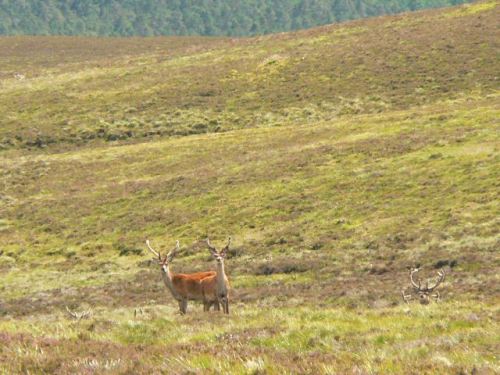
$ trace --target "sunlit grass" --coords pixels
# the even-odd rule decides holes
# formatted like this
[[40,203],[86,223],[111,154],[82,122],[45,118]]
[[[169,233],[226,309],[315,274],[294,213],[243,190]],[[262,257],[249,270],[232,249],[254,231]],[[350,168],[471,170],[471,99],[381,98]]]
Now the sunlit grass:
[[[458,303],[446,302],[427,306],[407,305],[373,311],[341,308],[324,308],[319,310],[313,306],[261,309],[251,306],[240,306],[230,315],[192,313],[187,316],[174,315],[174,309],[157,306],[144,306],[144,313],[135,317],[132,309],[109,310],[105,309],[96,310],[89,320],[73,321],[62,313],[0,323],[0,330],[18,334],[23,332],[36,336],[51,337],[55,339],[75,339],[85,336],[87,340],[98,342],[105,340],[124,345],[143,345],[145,361],[155,361],[146,348],[161,347],[170,348],[168,364],[176,362],[175,358],[184,358],[177,363],[187,368],[217,371],[220,367],[237,366],[232,370],[264,365],[273,372],[290,366],[281,359],[299,352],[304,357],[295,364],[299,369],[309,355],[314,354],[320,361],[311,364],[311,369],[327,368],[320,363],[332,354],[336,360],[327,367],[338,372],[352,369],[355,363],[362,370],[392,373],[412,370],[433,371],[467,370],[478,366],[493,371],[498,370],[493,353],[488,354],[488,350],[493,348],[498,338],[497,306],[464,302]],[[184,345],[205,348],[221,348],[221,352],[216,356],[197,353],[193,355],[182,352]],[[19,361],[24,361],[35,353],[29,345],[23,352],[18,350]],[[9,342],[0,352],[2,356],[16,348]]]

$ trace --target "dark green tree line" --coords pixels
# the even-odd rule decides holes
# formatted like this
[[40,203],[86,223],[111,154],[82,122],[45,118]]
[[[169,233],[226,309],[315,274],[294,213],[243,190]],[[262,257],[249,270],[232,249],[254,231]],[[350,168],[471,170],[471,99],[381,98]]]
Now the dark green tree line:
[[469,0],[0,0],[0,34],[13,35],[23,34],[34,35],[101,35],[105,36],[158,35],[231,35],[235,36],[252,35],[299,29],[363,17],[394,13],[411,10],[460,4]]

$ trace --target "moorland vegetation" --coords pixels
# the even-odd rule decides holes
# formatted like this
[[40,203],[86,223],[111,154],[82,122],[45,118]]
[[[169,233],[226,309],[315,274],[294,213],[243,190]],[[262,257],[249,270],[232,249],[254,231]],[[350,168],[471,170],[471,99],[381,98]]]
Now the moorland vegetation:
[[[421,373],[498,373],[499,167],[498,0],[489,0],[463,6],[361,20],[303,31],[252,38],[141,38],[0,37],[0,373],[181,373],[320,374]],[[214,257],[206,251],[206,237],[219,245],[231,235],[226,267],[231,286],[229,315],[192,303],[184,316],[162,282],[157,261],[153,261],[143,241],[150,238],[158,250],[171,249],[177,239],[182,245],[171,267],[176,273],[215,270]],[[440,288],[441,302],[405,304],[400,291],[408,286],[411,267],[420,267],[420,278],[434,277],[441,268],[448,273]]]

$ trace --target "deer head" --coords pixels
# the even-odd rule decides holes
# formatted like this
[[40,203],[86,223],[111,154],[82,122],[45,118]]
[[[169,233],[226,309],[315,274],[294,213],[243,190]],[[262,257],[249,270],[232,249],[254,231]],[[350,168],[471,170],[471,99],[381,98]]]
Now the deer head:
[[220,251],[218,251],[215,247],[211,245],[210,241],[207,237],[207,245],[210,252],[215,259],[218,263],[222,263],[225,258],[227,254],[227,252],[231,243],[231,236],[230,238],[229,236],[227,245]]
[[[439,301],[440,296],[439,292],[434,290],[445,280],[446,272],[442,269],[438,271],[438,277],[433,285],[429,285],[429,280],[426,280],[424,284],[420,279],[415,280],[414,277],[420,270],[419,268],[415,268],[410,270],[410,280],[413,291],[418,295],[421,304],[428,304],[430,301],[430,297],[432,297]],[[406,294],[402,291],[403,299],[407,302],[412,299],[412,294]]]

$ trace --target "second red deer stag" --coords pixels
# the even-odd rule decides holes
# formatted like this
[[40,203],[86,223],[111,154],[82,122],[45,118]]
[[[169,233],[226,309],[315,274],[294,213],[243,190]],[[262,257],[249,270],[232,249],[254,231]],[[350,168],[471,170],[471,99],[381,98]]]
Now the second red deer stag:
[[179,241],[176,242],[176,247],[169,252],[164,258],[150,246],[149,240],[146,240],[147,248],[157,257],[162,273],[162,279],[174,298],[178,301],[180,311],[181,315],[186,313],[188,300],[200,300],[204,301],[204,310],[207,311],[212,303],[205,302],[202,290],[201,280],[208,277],[216,277],[216,272],[212,271],[194,273],[190,274],[176,274],[171,271],[169,266],[177,252],[180,250]]
[[[435,285],[429,285],[429,281],[427,280],[423,283],[419,280],[414,280],[414,275],[419,272],[420,268],[415,268],[410,270],[410,280],[413,291],[418,297],[420,303],[425,305],[429,303],[431,297],[436,300],[440,300],[440,296],[439,292],[435,290],[445,279],[446,274],[444,270],[438,271],[438,277],[434,284]],[[415,298],[410,294],[405,294],[405,291],[403,289],[402,294],[404,301],[408,303],[411,299]]]
[[208,248],[213,257],[215,258],[217,270],[216,275],[207,277],[201,280],[205,306],[209,304],[215,304],[215,308],[218,310],[219,304],[222,304],[224,314],[229,314],[229,284],[228,279],[225,273],[224,265],[224,261],[231,242],[231,237],[229,237],[227,245],[220,251],[211,245],[209,239],[207,239]]

